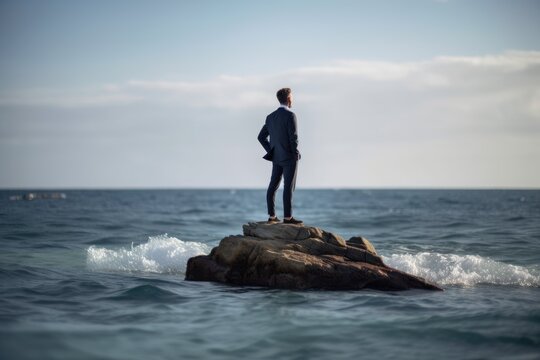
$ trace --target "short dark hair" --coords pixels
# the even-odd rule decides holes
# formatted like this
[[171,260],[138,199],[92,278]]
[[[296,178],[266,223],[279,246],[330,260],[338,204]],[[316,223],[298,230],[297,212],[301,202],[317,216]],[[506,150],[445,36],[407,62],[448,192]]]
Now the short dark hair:
[[279,90],[278,90],[276,95],[278,100],[280,103],[281,104],[287,104],[287,100],[289,96],[291,93],[291,89],[289,88],[283,88]]

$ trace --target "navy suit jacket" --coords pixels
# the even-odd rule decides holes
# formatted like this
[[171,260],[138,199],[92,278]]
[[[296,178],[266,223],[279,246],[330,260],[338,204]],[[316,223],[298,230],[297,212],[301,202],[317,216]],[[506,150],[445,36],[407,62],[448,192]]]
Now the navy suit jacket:
[[[299,160],[301,156],[298,150],[298,141],[297,122],[295,114],[288,109],[281,107],[276,110],[267,116],[266,120],[258,136],[258,140],[267,152],[264,158],[275,163],[284,163]],[[270,141],[267,140],[268,136],[270,136]]]

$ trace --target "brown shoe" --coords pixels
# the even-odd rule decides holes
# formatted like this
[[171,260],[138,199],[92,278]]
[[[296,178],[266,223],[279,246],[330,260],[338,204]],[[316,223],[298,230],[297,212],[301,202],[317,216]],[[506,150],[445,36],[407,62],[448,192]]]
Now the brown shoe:
[[272,223],[277,223],[281,221],[279,218],[275,217],[273,218],[269,217],[267,221],[267,222]]
[[284,218],[283,223],[288,224],[303,224],[303,221],[301,220],[296,219],[293,217],[289,218],[291,219],[285,219]]

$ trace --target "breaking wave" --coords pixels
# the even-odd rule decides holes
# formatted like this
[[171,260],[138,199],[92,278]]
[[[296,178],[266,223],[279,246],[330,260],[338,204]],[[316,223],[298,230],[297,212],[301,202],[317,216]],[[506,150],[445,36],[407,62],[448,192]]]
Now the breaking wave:
[[[419,276],[441,285],[460,285],[469,286],[480,284],[531,286],[540,286],[540,275],[536,272],[525,267],[500,262],[477,255],[463,255],[423,252],[415,254],[393,254],[389,256],[382,256],[383,260],[387,265],[414,275]],[[119,272],[179,273],[184,273],[188,259],[193,256],[210,253],[211,247],[203,243],[183,241],[165,234],[149,237],[148,242],[127,248],[109,249],[103,247],[91,246],[87,249],[87,267],[94,271]]]
[[429,280],[441,285],[461,285],[470,286],[478,284],[510,285],[529,286],[540,286],[540,276],[528,268],[504,263],[476,255],[462,255],[423,252],[415,254],[394,254],[388,257],[383,256],[383,261],[388,265],[395,268]]
[[189,258],[197,255],[206,254],[210,251],[210,247],[204,243],[183,241],[165,234],[156,236],[150,237],[147,243],[134,246],[132,244],[130,249],[109,249],[101,247],[91,246],[87,249],[87,266],[90,270],[97,271],[124,272],[178,273],[185,272],[186,265]]

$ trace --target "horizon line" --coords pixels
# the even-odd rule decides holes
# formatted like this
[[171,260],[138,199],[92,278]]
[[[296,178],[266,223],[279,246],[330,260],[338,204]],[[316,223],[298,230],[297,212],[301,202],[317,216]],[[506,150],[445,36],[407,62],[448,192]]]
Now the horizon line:
[[[188,186],[174,187],[86,187],[83,186],[79,187],[0,187],[0,191],[52,191],[56,190],[69,191],[92,191],[96,190],[109,191],[136,191],[159,190],[167,191],[168,190],[226,190],[230,191],[235,190],[267,190],[267,187],[192,187]],[[491,187],[487,186],[483,187],[440,187],[436,186],[416,187],[399,186],[393,187],[350,187],[346,186],[342,187],[310,187],[298,188],[294,191],[311,190],[332,190],[336,191],[343,190],[533,190],[540,190],[540,187],[511,187],[497,186]],[[279,190],[283,190],[280,186]]]

